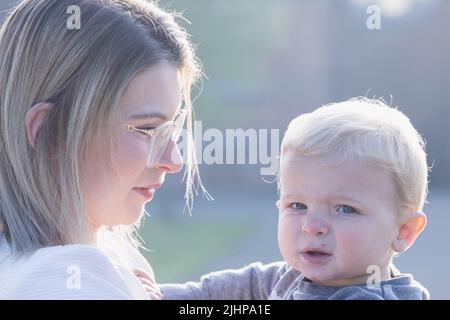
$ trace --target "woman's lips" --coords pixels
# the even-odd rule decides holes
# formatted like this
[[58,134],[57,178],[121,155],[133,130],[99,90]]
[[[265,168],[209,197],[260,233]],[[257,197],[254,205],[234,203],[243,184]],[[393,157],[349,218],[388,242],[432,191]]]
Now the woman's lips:
[[331,259],[332,255],[332,254],[319,250],[305,250],[300,253],[301,257],[307,262],[311,264],[317,265],[321,265],[325,264]]
[[148,201],[152,199],[154,194],[154,190],[153,189],[141,188],[133,188],[136,192],[140,194]]
[[160,184],[156,184],[158,185],[154,185],[147,187],[136,187],[132,189],[136,191],[136,192],[140,194],[148,201],[152,199],[154,195],[156,189],[160,187]]

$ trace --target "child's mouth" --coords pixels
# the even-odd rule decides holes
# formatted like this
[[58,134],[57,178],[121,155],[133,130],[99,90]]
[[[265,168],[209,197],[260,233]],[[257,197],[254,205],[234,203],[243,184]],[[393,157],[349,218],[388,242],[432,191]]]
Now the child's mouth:
[[331,258],[332,254],[323,251],[317,250],[306,250],[301,252],[301,255],[303,259],[312,264],[325,264]]
[[322,252],[316,251],[310,251],[306,252],[306,253],[313,256],[317,256],[328,255],[328,254]]

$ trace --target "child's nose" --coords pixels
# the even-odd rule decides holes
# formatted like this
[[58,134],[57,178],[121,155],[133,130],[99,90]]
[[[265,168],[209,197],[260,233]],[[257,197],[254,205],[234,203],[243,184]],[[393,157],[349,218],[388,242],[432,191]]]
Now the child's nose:
[[309,213],[304,218],[303,224],[302,227],[302,231],[307,234],[314,235],[322,235],[327,233],[328,232],[328,228],[326,222],[320,215],[313,214]]

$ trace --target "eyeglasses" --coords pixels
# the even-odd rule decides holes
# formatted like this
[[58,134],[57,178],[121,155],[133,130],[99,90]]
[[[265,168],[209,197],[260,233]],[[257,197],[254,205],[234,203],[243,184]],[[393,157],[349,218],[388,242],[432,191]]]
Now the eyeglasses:
[[164,155],[171,144],[172,140],[175,144],[179,139],[186,119],[187,111],[186,109],[181,109],[174,119],[166,122],[158,127],[150,129],[142,129],[130,124],[125,124],[123,128],[129,132],[137,132],[146,135],[148,138],[148,147],[149,153],[147,161],[147,165],[150,166],[156,165],[163,155]]

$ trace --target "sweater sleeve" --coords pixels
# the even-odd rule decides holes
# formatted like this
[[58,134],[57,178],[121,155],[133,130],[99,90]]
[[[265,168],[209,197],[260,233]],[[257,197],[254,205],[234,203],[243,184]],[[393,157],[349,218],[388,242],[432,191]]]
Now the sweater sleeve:
[[87,246],[64,246],[56,248],[50,248],[41,250],[30,258],[29,265],[14,291],[13,298],[26,300],[31,299],[53,299],[57,300],[74,299],[106,299],[111,300],[132,298],[120,274],[108,257],[99,250],[95,248]]
[[165,299],[172,300],[183,300],[187,299],[196,300],[264,300],[268,298],[275,284],[279,279],[284,268],[285,263],[281,262],[264,265],[258,262],[239,269],[232,270],[232,269],[215,272],[202,276],[199,282],[190,282],[183,284],[164,284],[160,286]]
[[354,286],[349,286],[338,291],[327,299],[332,300],[384,300],[383,296],[379,290],[372,290],[364,287]]

